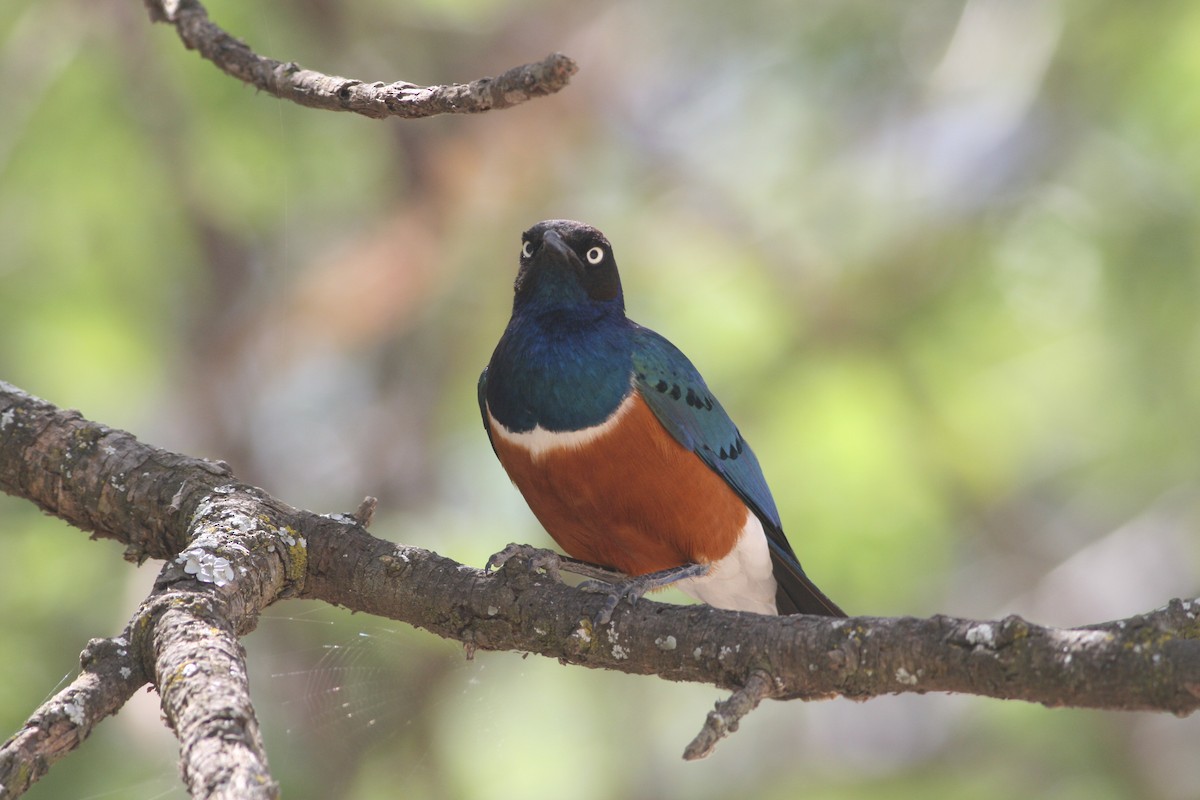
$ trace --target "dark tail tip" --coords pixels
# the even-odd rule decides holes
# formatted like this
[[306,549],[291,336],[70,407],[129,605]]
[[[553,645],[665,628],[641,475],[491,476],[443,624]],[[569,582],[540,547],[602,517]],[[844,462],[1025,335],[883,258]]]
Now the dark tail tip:
[[774,571],[778,587],[776,598],[778,613],[782,615],[789,614],[807,614],[834,617],[847,617],[846,613],[817,587],[802,572],[788,564],[781,563],[777,559]]

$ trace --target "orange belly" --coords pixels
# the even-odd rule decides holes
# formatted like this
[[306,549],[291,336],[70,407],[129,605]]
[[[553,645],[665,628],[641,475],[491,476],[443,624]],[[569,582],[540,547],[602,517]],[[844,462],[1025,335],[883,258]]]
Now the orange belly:
[[540,522],[564,551],[573,557],[637,575],[690,563],[711,563],[727,555],[733,548],[747,519],[748,508],[722,479],[669,434],[638,395],[614,427],[582,446],[551,449],[534,455],[517,441],[511,441],[493,425],[492,439],[500,461]]

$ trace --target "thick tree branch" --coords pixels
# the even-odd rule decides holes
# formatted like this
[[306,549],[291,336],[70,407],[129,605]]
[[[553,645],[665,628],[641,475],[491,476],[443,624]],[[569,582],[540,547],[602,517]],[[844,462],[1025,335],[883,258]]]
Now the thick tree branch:
[[182,773],[192,798],[277,798],[278,788],[270,774],[259,728],[250,697],[247,668],[237,632],[230,625],[228,610],[215,608],[221,595],[196,586],[189,591],[170,592],[154,598],[155,612],[150,639],[140,649],[154,653],[154,684],[158,689],[165,718],[180,740]]
[[[149,598],[140,606],[114,647],[101,648],[95,641],[83,655],[84,674],[34,714],[21,732],[0,749],[0,798],[17,797],[56,760],[80,743],[101,719],[116,712],[149,675],[160,695],[165,719],[180,739],[184,777],[194,797],[269,798],[276,796],[248,690],[247,671],[239,638],[253,629],[261,609],[279,597],[303,575],[304,547],[279,520],[276,504],[251,487],[230,485],[226,466],[177,457],[141,444],[130,435],[87,422],[74,412],[63,412],[0,383],[0,488],[27,497],[71,522],[127,544],[126,557],[139,562],[151,554],[169,557]],[[90,678],[100,669],[121,679],[111,684]],[[76,690],[94,687],[95,699]],[[180,477],[171,478],[173,467],[181,467]],[[282,505],[286,517],[296,512]]]
[[[131,647],[163,697],[164,713],[182,741],[188,771],[213,776],[203,743],[232,731],[253,780],[267,780],[236,638],[252,628],[261,609],[283,595],[316,599],[410,623],[475,649],[529,651],[578,665],[712,684],[735,692],[716,712],[687,754],[701,756],[763,698],[869,697],[906,692],[958,692],[1063,706],[1190,713],[1200,705],[1200,601],[1180,601],[1129,619],[1073,629],[1044,628],[1015,617],[989,623],[960,619],[771,617],[649,602],[619,606],[611,623],[597,628],[591,622],[606,598],[569,587],[543,574],[518,555],[493,575],[424,550],[374,538],[349,516],[330,518],[295,509],[228,477],[227,468],[148,447],[127,433],[104,428],[0,382],[0,489],[28,499],[77,526],[125,543],[127,558],[170,558],[154,593],[132,622]],[[201,796],[211,784],[188,773],[190,787]],[[9,758],[14,738],[0,752],[0,766]],[[224,684],[207,691],[210,679],[219,676]]]
[[144,0],[152,20],[172,24],[185,46],[198,52],[226,73],[274,96],[313,108],[352,112],[375,118],[395,117],[416,118],[449,113],[476,113],[512,107],[531,99],[555,93],[566,86],[577,67],[571,59],[561,54],[551,54],[541,61],[512,68],[496,78],[483,78],[467,84],[438,85],[426,87],[402,81],[369,83],[325,74],[262,56],[212,22],[200,0]]
[[238,639],[255,628],[261,610],[291,588],[304,569],[304,542],[292,535],[284,518],[293,512],[286,508],[282,518],[274,504],[252,487],[224,484],[203,495],[192,512],[187,533],[189,546],[163,568],[153,592],[132,621],[135,649],[147,662],[145,667],[159,693],[165,718],[180,740],[183,776],[193,798],[275,798],[279,789],[271,777],[250,694],[245,653]]
[[524,558],[511,559],[500,572],[489,576],[427,551],[399,546],[367,536],[344,535],[335,549],[313,540],[305,596],[404,621],[478,648],[532,652],[575,664],[740,689],[757,670],[774,678],[772,697],[814,699],[840,695],[856,699],[896,693],[956,692],[1064,706],[1120,710],[1156,710],[1188,715],[1200,705],[1200,601],[1173,601],[1163,608],[1124,620],[1071,630],[1040,627],[1013,616],[992,623],[938,616],[929,619],[860,617],[842,620],[803,616],[775,617],[720,611],[704,606],[672,606],[646,601],[619,607],[611,624],[595,629],[591,622],[605,597],[578,591],[530,570]]

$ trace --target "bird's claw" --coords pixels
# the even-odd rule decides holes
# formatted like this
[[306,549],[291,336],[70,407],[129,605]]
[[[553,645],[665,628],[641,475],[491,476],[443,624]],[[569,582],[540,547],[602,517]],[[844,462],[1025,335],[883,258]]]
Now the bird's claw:
[[703,576],[709,571],[709,564],[688,563],[680,566],[621,580],[612,582],[601,580],[591,580],[581,583],[578,588],[591,592],[607,593],[607,599],[594,619],[596,627],[608,624],[616,608],[622,599],[626,599],[633,605],[648,592],[666,587],[680,580]]
[[614,570],[560,555],[554,551],[525,544],[511,543],[500,551],[492,555],[485,564],[484,570],[489,573],[500,569],[512,558],[526,559],[534,570],[543,570],[547,576],[562,583],[561,571],[566,571],[590,577],[576,586],[581,590],[608,595],[604,604],[593,620],[596,626],[607,624],[621,599],[628,599],[632,605],[646,592],[654,586],[646,581],[653,576],[633,578]]
[[645,593],[649,588],[636,578],[615,583],[594,579],[581,582],[577,588],[583,591],[594,593],[606,594],[605,602],[594,618],[594,626],[602,626],[609,623],[613,613],[622,599],[628,600],[630,605],[634,605]]
[[562,565],[562,558],[554,551],[525,544],[510,543],[505,548],[491,556],[486,563],[484,572],[491,572],[500,569],[506,562],[516,557],[527,559],[534,570],[544,571],[546,575],[557,581],[561,582],[560,570]]
[[594,625],[598,627],[608,624],[621,600],[626,598],[632,606],[648,592],[668,586],[680,580],[702,576],[708,572],[710,565],[693,563],[632,577],[606,567],[560,555],[554,551],[523,544],[512,543],[489,558],[485,566],[486,573],[497,570],[514,557],[526,559],[534,570],[541,570],[555,581],[562,582],[561,572],[566,571],[589,578],[576,586],[579,590],[607,595],[604,603],[594,618]]

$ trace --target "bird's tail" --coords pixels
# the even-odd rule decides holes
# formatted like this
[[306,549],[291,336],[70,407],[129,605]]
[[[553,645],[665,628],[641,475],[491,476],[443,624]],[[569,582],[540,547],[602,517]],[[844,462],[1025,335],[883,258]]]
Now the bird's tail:
[[806,614],[839,617],[847,617],[846,613],[823,593],[806,575],[795,558],[772,547],[773,573],[777,583],[776,603],[779,614]]

